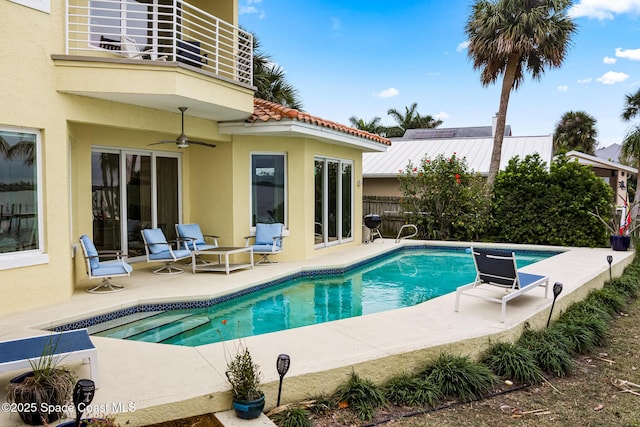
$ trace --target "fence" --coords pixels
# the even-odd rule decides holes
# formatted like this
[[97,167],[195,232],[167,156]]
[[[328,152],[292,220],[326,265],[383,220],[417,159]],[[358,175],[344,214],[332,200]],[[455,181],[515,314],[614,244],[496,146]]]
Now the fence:
[[380,230],[383,237],[392,238],[396,237],[401,227],[406,224],[406,217],[404,214],[400,197],[384,196],[363,196],[363,215],[374,214],[380,215],[382,219]]

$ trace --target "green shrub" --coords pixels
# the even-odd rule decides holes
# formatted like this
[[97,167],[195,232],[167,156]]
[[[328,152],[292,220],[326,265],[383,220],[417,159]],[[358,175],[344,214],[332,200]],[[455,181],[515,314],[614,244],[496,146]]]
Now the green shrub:
[[280,427],[309,427],[312,425],[309,412],[306,409],[298,407],[293,407],[273,415],[271,418],[276,425]]
[[384,406],[386,402],[383,392],[373,384],[370,380],[362,379],[353,371],[349,380],[338,388],[333,396],[337,402],[346,402],[358,415],[363,420],[371,420],[374,414],[374,410]]
[[478,398],[486,394],[495,383],[495,379],[488,367],[470,360],[468,356],[458,356],[449,354],[445,352],[440,354],[436,360],[426,366],[421,375],[425,379],[433,383],[441,391],[442,395],[466,401]]
[[622,277],[614,279],[607,284],[617,290],[628,298],[637,298],[639,290],[638,287],[638,282],[637,278],[633,278],[626,275],[622,276]]
[[612,316],[622,311],[626,304],[625,298],[617,289],[607,286],[601,289],[596,289],[591,291],[587,299],[592,301],[597,305],[602,306]]
[[498,376],[504,379],[512,380],[519,383],[538,384],[542,377],[542,373],[540,369],[536,364],[533,354],[526,348],[510,343],[505,342],[492,344],[481,356],[480,361]]
[[[570,353],[577,354],[585,354],[594,349],[599,342],[595,335],[595,332],[586,324],[584,320],[574,319],[570,319],[571,321],[558,323],[554,323],[553,327],[558,329],[559,333],[567,337],[569,345],[568,350]],[[596,319],[598,319],[592,315],[588,315]]]
[[387,400],[397,405],[414,406],[421,406],[426,404],[435,407],[438,401],[442,399],[442,395],[440,389],[433,383],[421,377],[410,376],[405,374],[391,380],[384,386],[384,393]]
[[[488,224],[487,218],[490,213],[490,197],[484,178],[470,171],[464,158],[457,157],[455,152],[449,157],[439,155],[432,159],[425,157],[415,166],[411,161],[398,177],[402,194],[402,207],[405,212],[413,212],[407,218],[408,223],[414,224],[418,227],[421,238],[445,240],[449,239],[462,240],[477,240],[484,235]],[[420,212],[429,212],[429,215],[424,215]]]
[[612,318],[611,314],[603,307],[601,305],[597,304],[595,300],[590,299],[586,299],[574,303],[569,306],[564,313],[562,313],[558,320],[561,321],[566,318],[576,316],[581,316],[585,314],[591,314],[602,319],[607,324]]
[[549,168],[537,153],[522,159],[516,157],[512,158],[505,169],[498,173],[493,189],[492,210],[493,224],[491,228],[493,238],[499,241],[536,244],[548,244],[568,246],[607,246],[609,235],[606,226],[590,213],[599,213],[608,224],[613,208],[613,193],[611,187],[595,175],[590,167],[580,165],[561,156],[552,162]]
[[337,408],[337,402],[333,399],[325,395],[320,395],[312,397],[310,400],[314,403],[308,408],[312,413],[321,414]]
[[569,352],[570,345],[567,338],[562,335],[557,329],[546,329],[539,331],[533,331],[527,324],[523,333],[519,339],[517,344],[530,350],[538,367],[544,371],[557,377],[561,377],[570,373],[573,366],[573,362]]
[[[566,312],[562,314],[554,326],[563,324],[580,326],[585,328],[590,331],[593,346],[601,346],[606,344],[609,326],[608,314],[601,309],[600,311],[590,310],[589,308],[594,307],[593,302],[586,304],[584,300],[571,306]],[[576,346],[574,342],[573,346],[576,352],[583,353]],[[588,343],[584,342],[584,346],[589,347]],[[575,336],[573,341],[578,338]],[[585,351],[589,350],[586,347]]]

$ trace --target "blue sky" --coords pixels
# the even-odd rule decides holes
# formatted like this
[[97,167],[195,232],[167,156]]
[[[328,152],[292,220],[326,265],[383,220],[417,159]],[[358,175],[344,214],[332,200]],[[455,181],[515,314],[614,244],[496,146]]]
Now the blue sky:
[[[491,118],[498,110],[500,83],[483,88],[465,49],[464,26],[471,9],[472,0],[389,1],[375,0],[308,0],[296,3],[280,0],[240,0],[240,24],[259,38],[262,50],[287,71],[287,79],[298,89],[305,112],[348,125],[350,116],[356,116],[368,120],[378,116],[385,125],[395,124],[386,111],[391,108],[401,110],[417,101],[419,114],[436,116],[444,121],[441,127],[476,126],[491,125]],[[624,96],[640,89],[640,0],[578,0],[571,13],[579,27],[563,66],[547,70],[539,82],[528,77],[522,86],[511,95],[507,120],[516,136],[552,134],[557,121],[567,111],[586,111],[597,120],[598,140],[601,147],[621,142],[630,125],[619,118],[624,105]]]

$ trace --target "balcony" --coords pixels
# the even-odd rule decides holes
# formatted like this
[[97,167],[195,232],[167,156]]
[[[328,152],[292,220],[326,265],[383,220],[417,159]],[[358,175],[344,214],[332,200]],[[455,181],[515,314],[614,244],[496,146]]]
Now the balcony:
[[252,86],[253,35],[203,10],[181,0],[67,0],[66,21],[66,55],[103,58],[122,58],[144,64],[174,62],[195,71],[213,75],[246,86]]

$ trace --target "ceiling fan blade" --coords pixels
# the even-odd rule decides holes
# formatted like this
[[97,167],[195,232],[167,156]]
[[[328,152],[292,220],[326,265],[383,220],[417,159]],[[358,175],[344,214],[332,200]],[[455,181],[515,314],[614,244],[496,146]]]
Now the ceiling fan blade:
[[176,143],[176,140],[163,140],[161,141],[160,141],[148,144],[148,146],[155,145],[163,144],[168,143]]
[[191,140],[187,140],[189,144],[193,144],[205,146],[212,148],[214,148],[217,146],[214,144],[212,144],[204,142]]

